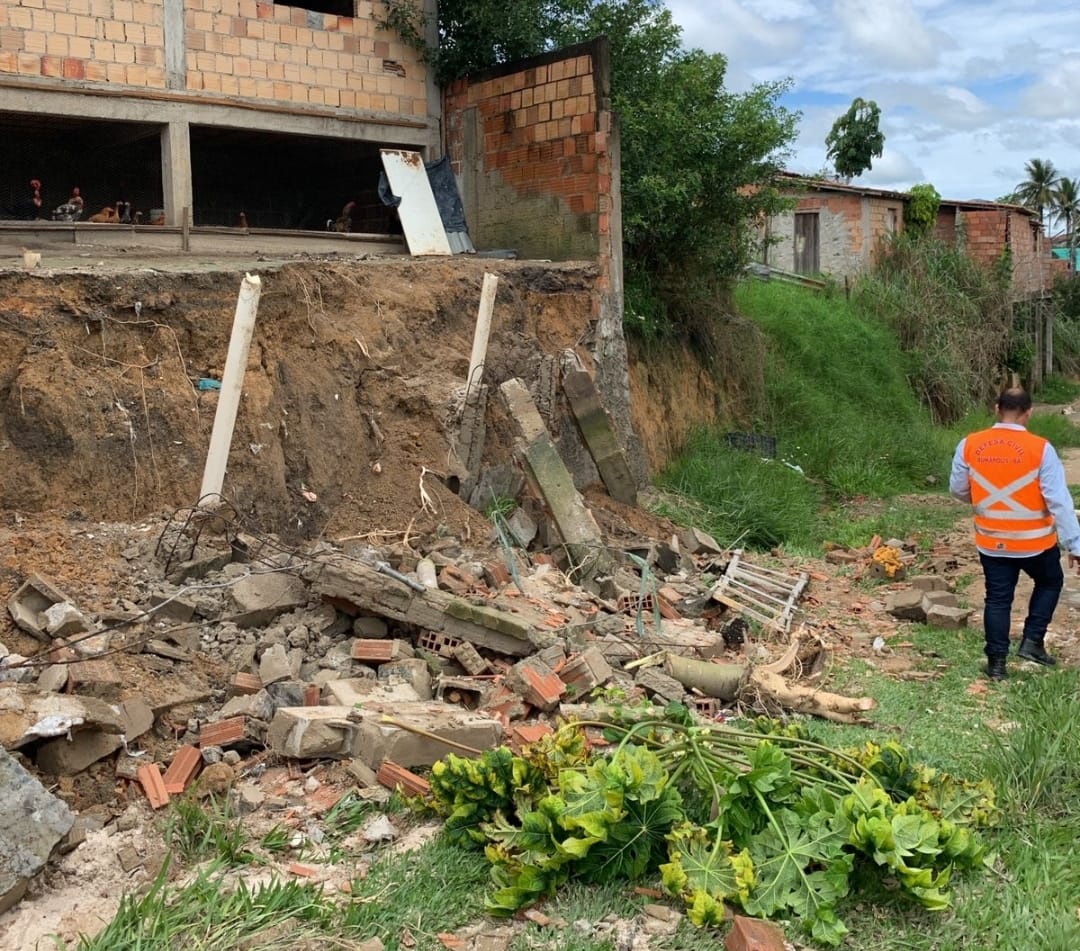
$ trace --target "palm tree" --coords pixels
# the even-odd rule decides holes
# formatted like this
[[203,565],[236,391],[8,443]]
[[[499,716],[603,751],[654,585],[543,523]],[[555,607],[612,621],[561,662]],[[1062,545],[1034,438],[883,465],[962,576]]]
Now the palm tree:
[[1025,164],[1026,180],[1017,186],[1015,194],[1022,204],[1037,211],[1042,225],[1046,226],[1045,212],[1054,205],[1054,190],[1058,182],[1058,174],[1051,161],[1034,158]]
[[1070,267],[1074,269],[1075,275],[1076,230],[1080,223],[1080,181],[1062,176],[1058,181],[1053,194],[1053,211],[1058,221],[1065,225],[1069,253]]

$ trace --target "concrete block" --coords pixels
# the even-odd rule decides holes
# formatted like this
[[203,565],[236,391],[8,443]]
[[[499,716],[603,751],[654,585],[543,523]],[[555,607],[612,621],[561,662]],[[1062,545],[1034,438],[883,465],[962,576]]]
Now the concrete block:
[[[409,768],[431,765],[455,750],[435,738],[442,737],[478,750],[494,748],[503,742],[503,728],[500,721],[488,715],[465,710],[450,703],[422,702],[390,704],[382,710],[375,707],[362,708],[355,713],[358,721],[353,753],[374,769],[387,759]],[[426,736],[382,720],[385,715],[391,716],[393,720],[423,731]]]
[[948,630],[954,630],[967,627],[972,610],[951,606],[933,605],[926,615],[926,623],[936,627]]
[[408,683],[422,699],[432,699],[432,677],[426,662],[420,658],[408,658],[402,660],[384,664],[379,669],[378,674],[379,680],[391,683]]
[[71,828],[75,818],[65,803],[52,795],[4,749],[0,748],[0,914],[8,910],[22,898],[32,877],[41,871],[51,854]]
[[635,682],[662,703],[675,702],[683,702],[686,697],[686,691],[681,683],[656,666],[640,669],[635,677]]
[[723,554],[724,550],[709,533],[696,528],[691,527],[683,530],[680,536],[680,542],[683,548],[691,554],[705,553],[710,554]]
[[630,506],[637,505],[637,486],[628,464],[625,452],[620,444],[616,429],[602,402],[599,391],[574,350],[568,349],[562,353],[562,387],[584,442],[611,497]]
[[280,755],[292,758],[347,757],[353,755],[354,739],[357,724],[349,719],[356,714],[354,708],[341,706],[327,706],[311,707],[302,706],[298,707],[282,707],[276,711],[268,729],[266,741],[269,748]]
[[946,579],[938,575],[919,575],[909,579],[913,588],[924,592],[945,591],[949,590],[949,585]]
[[46,576],[32,573],[8,600],[8,610],[15,624],[22,630],[47,643],[51,640],[45,629],[45,622],[42,616],[46,610],[58,603],[70,602],[70,598],[65,594]]
[[264,651],[259,661],[259,679],[264,686],[288,679],[293,676],[292,664],[288,652],[283,644],[273,644]]
[[241,627],[264,626],[276,617],[305,606],[308,600],[308,591],[306,586],[298,577],[282,572],[253,574],[241,579],[229,589],[233,606],[229,612],[231,620]]
[[886,604],[886,612],[899,619],[917,621],[925,621],[926,616],[922,606],[924,591],[916,589],[909,589],[891,593]]
[[60,602],[49,607],[42,614],[45,624],[45,630],[52,638],[65,638],[87,632],[91,629],[91,622],[71,602]]
[[322,696],[327,704],[351,707],[374,703],[392,704],[402,702],[416,702],[423,699],[409,682],[389,683],[368,678],[349,678],[331,681],[323,686]]
[[104,701],[93,697],[41,692],[35,685],[13,684],[0,691],[0,745],[9,750],[18,749],[30,743],[66,736],[69,731],[92,730],[119,735],[126,729],[119,709]]
[[954,593],[943,590],[937,590],[923,593],[921,604],[924,613],[928,615],[933,607],[958,607],[958,598]]

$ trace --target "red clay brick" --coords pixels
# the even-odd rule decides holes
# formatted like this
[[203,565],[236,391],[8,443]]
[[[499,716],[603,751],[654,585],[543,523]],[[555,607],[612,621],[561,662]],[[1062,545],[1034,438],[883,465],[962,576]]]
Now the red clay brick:
[[388,662],[395,659],[400,647],[393,640],[372,640],[360,639],[355,642],[351,654],[352,658],[357,661],[370,664],[378,664]]
[[169,794],[165,787],[162,775],[157,764],[151,764],[141,765],[137,771],[137,779],[143,789],[152,808],[156,810],[168,804],[170,800]]
[[163,777],[164,789],[168,794],[175,795],[183,793],[201,766],[202,760],[200,751],[192,746],[183,746],[178,750]]
[[548,724],[537,723],[535,724],[518,724],[513,727],[510,740],[513,747],[519,749],[523,746],[537,742],[545,736],[554,732]]
[[543,709],[548,709],[557,704],[565,693],[565,685],[561,679],[553,674],[543,674],[525,665],[521,670],[522,676],[528,688],[523,698],[531,705]]
[[263,686],[259,677],[255,674],[243,672],[237,672],[233,677],[230,683],[230,692],[235,695],[249,695],[257,693],[261,690]]
[[786,945],[782,931],[774,924],[767,921],[736,915],[732,927],[725,940],[725,948],[729,951],[785,951]]
[[243,715],[212,723],[202,725],[200,732],[200,747],[205,748],[209,746],[227,746],[243,740],[246,734],[246,719]]
[[407,796],[430,796],[430,784],[421,777],[407,769],[388,760],[382,763],[377,773],[376,779],[382,785],[392,790],[401,789]]

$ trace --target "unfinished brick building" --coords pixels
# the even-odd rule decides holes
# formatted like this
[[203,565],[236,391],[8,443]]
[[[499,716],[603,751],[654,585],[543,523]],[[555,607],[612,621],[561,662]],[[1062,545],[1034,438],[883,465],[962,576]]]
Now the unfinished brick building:
[[45,217],[79,186],[89,214],[120,201],[175,226],[190,209],[191,224],[323,230],[348,201],[356,201],[351,230],[381,232],[393,229],[393,216],[376,198],[380,146],[417,149],[430,159],[439,152],[439,93],[418,52],[378,25],[382,3],[365,0],[301,0],[295,5],[259,0],[0,0],[0,205],[8,217],[23,217],[31,179],[39,180]]
[[[783,192],[796,201],[794,210],[769,219],[763,236],[762,261],[776,268],[806,275],[825,275],[843,280],[852,279],[871,265],[875,254],[890,235],[901,232],[908,194],[786,174],[777,183]],[[1021,206],[987,201],[941,200],[934,234],[945,242],[962,244],[971,258],[988,268],[1005,259],[1011,269],[1012,294],[1017,301],[1043,297],[1052,285],[1055,270],[1037,213]]]

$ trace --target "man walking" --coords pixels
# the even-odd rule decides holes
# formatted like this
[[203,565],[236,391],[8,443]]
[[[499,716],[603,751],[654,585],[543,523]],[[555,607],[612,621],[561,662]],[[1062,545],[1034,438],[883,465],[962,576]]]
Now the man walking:
[[1021,570],[1034,582],[1017,656],[1048,667],[1057,662],[1044,648],[1044,639],[1064,584],[1058,541],[1068,552],[1069,566],[1080,565],[1080,525],[1066,482],[1063,466],[1051,443],[1025,429],[1032,413],[1031,395],[1019,388],[1008,388],[1001,393],[995,406],[997,421],[991,428],[970,434],[959,442],[951,465],[950,490],[953,496],[974,506],[975,543],[980,555],[985,584],[984,627],[988,677],[999,681],[1007,678],[1006,660],[1010,644],[1011,606]]

